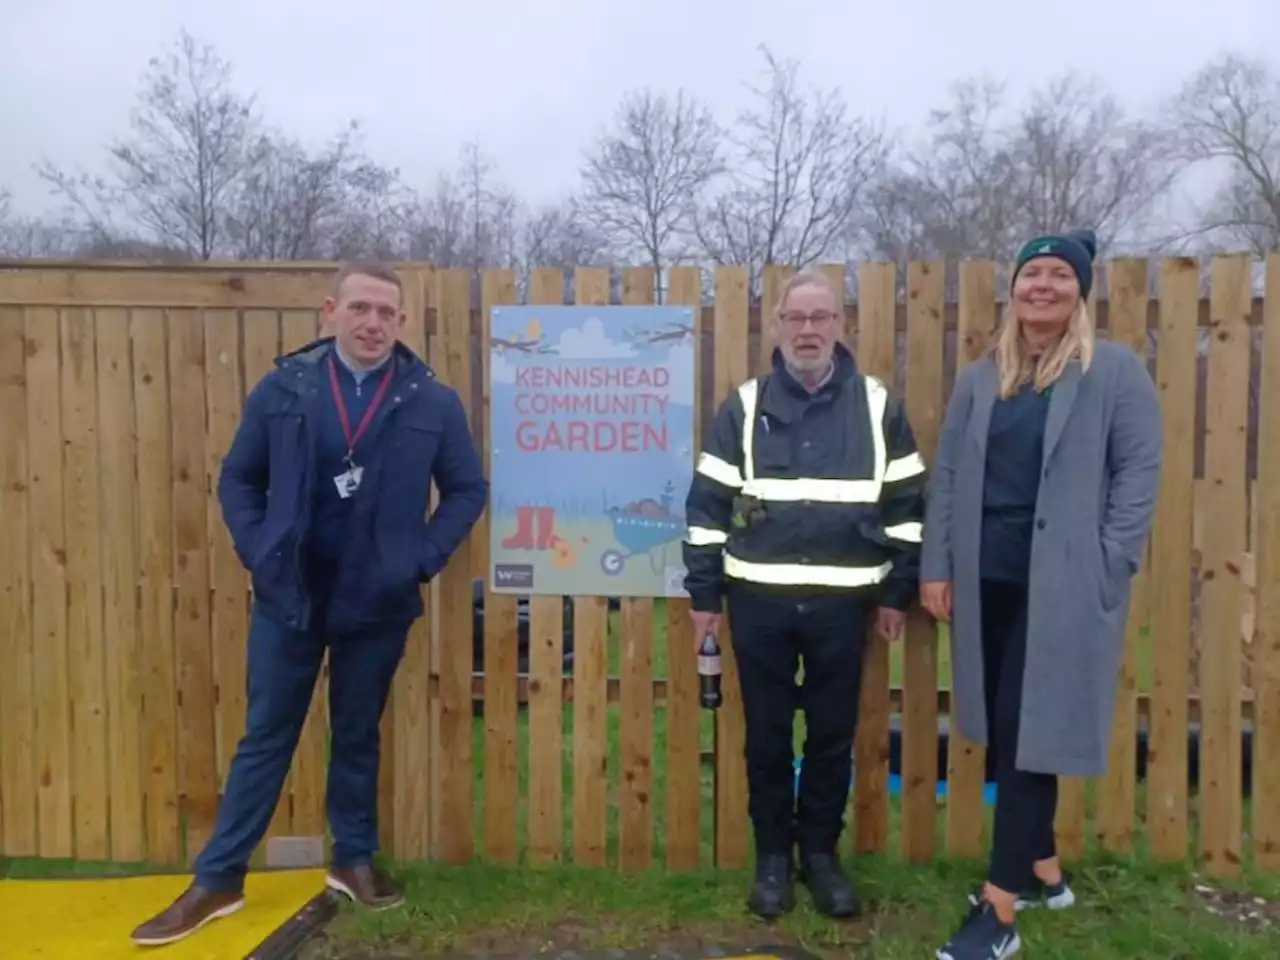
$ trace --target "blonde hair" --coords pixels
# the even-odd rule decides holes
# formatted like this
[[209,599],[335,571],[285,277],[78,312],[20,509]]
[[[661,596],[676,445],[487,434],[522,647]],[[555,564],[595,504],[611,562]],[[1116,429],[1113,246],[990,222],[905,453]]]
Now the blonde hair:
[[1060,338],[1047,350],[1038,356],[1033,356],[1028,352],[1014,304],[1010,302],[1005,310],[1001,328],[992,351],[998,374],[1000,397],[1006,398],[1015,394],[1024,384],[1033,383],[1036,392],[1042,392],[1056,382],[1072,359],[1079,359],[1086,372],[1092,360],[1095,336],[1093,323],[1085,301],[1081,300]]
[[806,268],[790,275],[782,287],[773,311],[775,318],[779,318],[791,294],[798,289],[810,286],[816,286],[825,289],[831,297],[834,311],[838,314],[843,314],[844,302],[843,293],[837,289],[833,282],[821,270]]

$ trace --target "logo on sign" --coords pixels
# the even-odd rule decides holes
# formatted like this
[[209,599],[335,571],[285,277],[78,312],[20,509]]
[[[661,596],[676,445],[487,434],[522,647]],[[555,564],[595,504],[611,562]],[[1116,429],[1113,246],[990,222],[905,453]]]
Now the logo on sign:
[[497,564],[494,568],[494,581],[496,589],[532,589],[534,585],[534,568],[532,564]]

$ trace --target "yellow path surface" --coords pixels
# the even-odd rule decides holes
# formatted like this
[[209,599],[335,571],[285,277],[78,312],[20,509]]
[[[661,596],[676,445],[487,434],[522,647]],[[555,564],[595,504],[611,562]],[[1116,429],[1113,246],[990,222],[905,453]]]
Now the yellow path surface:
[[213,922],[186,940],[163,947],[141,948],[128,940],[133,928],[176,898],[191,880],[185,875],[100,879],[0,881],[0,957],[11,960],[240,960],[323,888],[324,870],[250,873],[246,881],[246,906],[236,914]]

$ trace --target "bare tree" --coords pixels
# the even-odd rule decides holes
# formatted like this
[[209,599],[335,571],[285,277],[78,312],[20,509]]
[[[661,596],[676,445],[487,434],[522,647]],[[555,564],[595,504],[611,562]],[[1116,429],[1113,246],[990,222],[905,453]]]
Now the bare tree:
[[330,259],[345,259],[370,256],[392,259],[408,257],[413,218],[413,193],[400,181],[398,172],[371,162],[362,162],[347,175],[345,192],[347,200],[343,213],[337,221],[328,247]]
[[763,45],[767,79],[765,86],[751,88],[758,104],[741,113],[728,137],[733,149],[728,184],[698,213],[697,234],[709,257],[719,263],[748,264],[752,269],[753,291],[762,265],[777,262],[803,267],[825,257],[845,258],[851,219],[886,160],[887,142],[882,130],[851,114],[839,91],[800,91],[797,80],[798,65],[793,60],[780,61]]
[[1012,161],[996,123],[1002,93],[1000,85],[986,79],[966,81],[953,86],[951,104],[930,113],[925,142],[902,150],[881,182],[875,184],[865,226],[875,255],[901,260],[932,256],[992,256],[1007,249],[1017,230],[1010,186],[1014,175]]
[[1083,226],[1096,230],[1103,251],[1141,236],[1146,212],[1172,179],[1173,167],[1167,141],[1153,126],[1126,117],[1114,100],[1093,83],[1071,74],[1046,86],[1010,115],[1003,85],[987,80],[969,80],[954,86],[952,104],[931,114],[925,141],[900,155],[889,175],[876,185],[863,229],[875,254],[901,260],[923,257],[1006,257],[1028,236]]
[[515,265],[521,207],[514,193],[499,179],[496,163],[476,142],[463,145],[457,168],[439,177],[432,193],[417,199],[408,215],[408,252],[410,256],[427,260],[441,267],[466,267],[472,271],[474,291],[477,296],[483,268]]
[[1127,117],[1117,102],[1094,81],[1068,74],[1034,94],[1015,125],[1009,151],[1019,172],[1017,201],[1030,232],[1047,233],[1084,225],[1098,230],[1103,248],[1141,241],[1146,235],[1145,218],[1155,201],[1172,183],[1175,172],[1169,135],[1152,124]]
[[322,259],[338,255],[338,248],[349,244],[350,236],[365,233],[361,226],[372,210],[377,210],[377,195],[396,182],[397,172],[380,167],[358,150],[358,126],[354,123],[314,153],[297,141],[280,134],[263,135],[251,149],[246,169],[228,206],[227,239],[236,258],[273,260]]
[[152,59],[131,122],[131,136],[110,146],[110,174],[106,179],[71,175],[45,163],[41,174],[79,211],[95,234],[102,237],[138,234],[140,239],[181,250],[192,258],[209,259],[226,251],[225,225],[229,206],[250,161],[249,151],[259,129],[253,100],[232,89],[230,66],[212,49],[184,32],[168,54]]
[[478,284],[481,271],[487,266],[505,266],[514,262],[517,233],[516,223],[519,213],[519,203],[513,192],[496,178],[496,161],[474,141],[463,146],[458,178],[466,207],[467,249],[470,264]]
[[576,199],[571,198],[567,201],[539,209],[524,219],[519,240],[518,259],[525,269],[539,267],[614,266],[609,250],[609,239],[597,230],[580,211]]
[[[523,295],[527,294],[527,283],[532,270],[541,267],[559,268],[564,271],[564,297],[570,301],[574,294],[574,268],[579,267],[600,267],[611,268],[616,265],[608,238],[579,210],[577,200],[572,198],[527,213],[521,218],[516,255]],[[620,274],[611,272],[611,295],[619,295]]]
[[83,238],[72,222],[19,214],[13,207],[11,190],[0,187],[0,257],[29,258],[69,257],[76,255],[78,246]]
[[723,169],[720,153],[719,130],[710,111],[681,90],[674,99],[646,90],[627,95],[617,112],[614,129],[602,136],[587,157],[582,172],[583,188],[579,207],[595,228],[608,237],[621,255],[629,258],[638,255],[660,275],[666,264],[683,256],[682,242],[690,234],[700,193]]
[[1188,81],[1170,106],[1171,119],[1182,158],[1197,166],[1216,166],[1223,178],[1207,207],[1197,212],[1195,225],[1183,234],[1183,238],[1245,248],[1260,256],[1280,247],[1280,78],[1273,75],[1265,62],[1228,55],[1211,62]]

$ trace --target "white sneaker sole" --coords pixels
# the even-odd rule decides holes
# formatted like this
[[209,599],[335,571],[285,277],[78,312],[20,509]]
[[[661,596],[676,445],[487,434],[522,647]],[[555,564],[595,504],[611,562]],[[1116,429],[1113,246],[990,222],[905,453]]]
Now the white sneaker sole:
[[[1076,899],[1072,890],[1068,887],[1063,893],[1047,898],[1043,901],[1035,900],[1018,899],[1015,904],[1015,911],[1020,912],[1026,909],[1038,908],[1044,906],[1053,911],[1068,909],[1076,904]],[[980,897],[972,893],[969,896],[969,902],[971,906],[976,906]]]
[[186,931],[167,937],[143,938],[132,938],[132,942],[139,946],[150,947],[168,945],[182,940],[194,934],[212,921],[233,915],[243,908],[245,902],[242,897],[240,900],[214,911],[197,924]]
[[327,875],[325,882],[327,888],[345,897],[354,903],[358,903],[366,909],[378,912],[391,909],[400,906],[405,902],[402,894],[394,900],[385,904],[374,906],[362,905],[353,890],[339,879],[331,875]]

